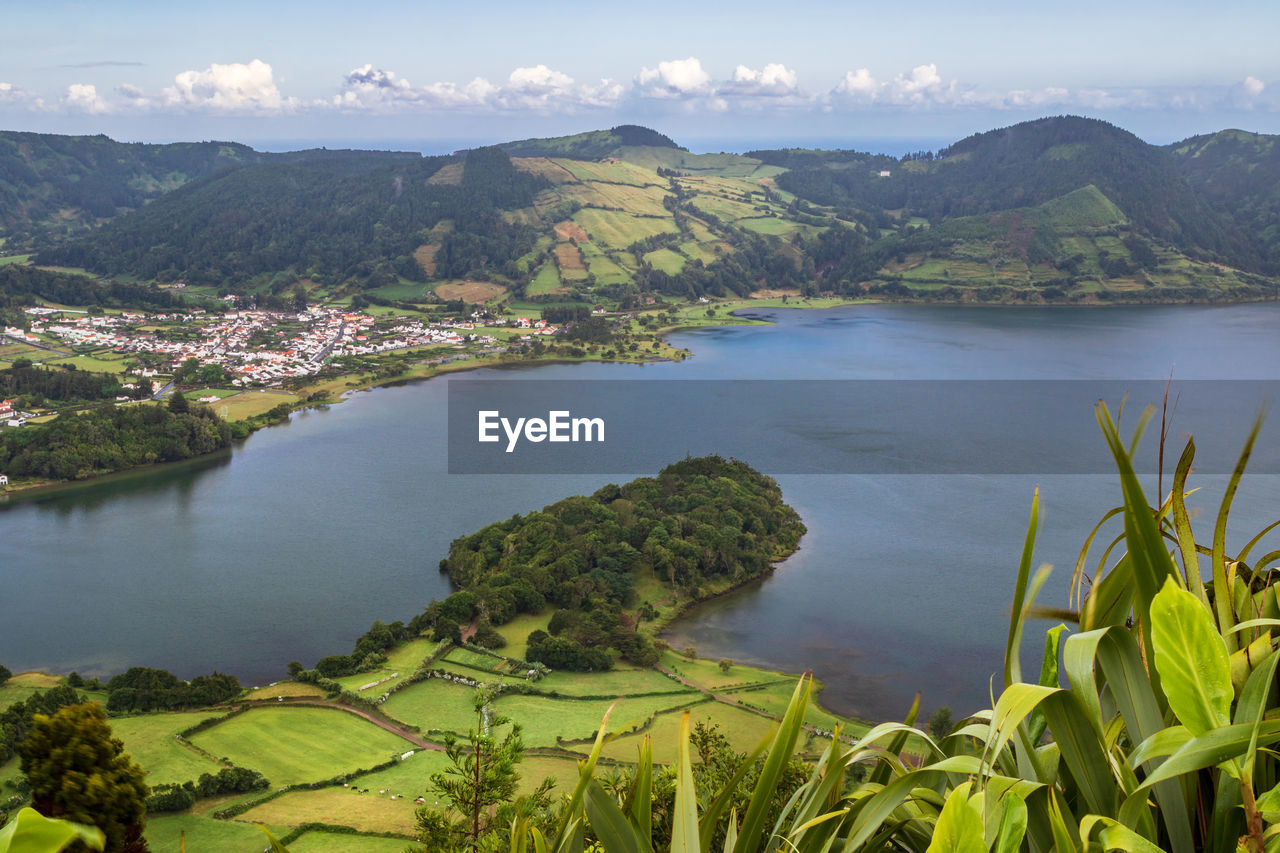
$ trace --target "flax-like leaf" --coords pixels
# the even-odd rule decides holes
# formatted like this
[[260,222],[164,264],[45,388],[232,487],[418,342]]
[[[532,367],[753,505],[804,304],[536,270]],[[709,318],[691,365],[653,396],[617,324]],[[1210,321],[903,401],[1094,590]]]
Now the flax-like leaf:
[[682,715],[679,734],[676,789],[673,816],[672,840],[669,853],[700,853],[696,792],[692,775],[689,745],[689,730],[690,714],[686,710]]
[[637,838],[636,831],[613,799],[594,778],[587,786],[585,801],[585,810],[593,831],[609,853],[641,853],[642,847]]
[[766,817],[775,791],[786,765],[790,761],[803,725],[805,711],[812,686],[812,677],[805,677],[798,682],[773,741],[739,829],[739,839],[734,849],[736,853],[747,853],[755,848],[757,840],[763,831]]
[[1006,688],[1021,680],[1019,654],[1019,643],[1025,617],[1025,602],[1039,520],[1039,498],[1038,486],[1033,495],[1030,515],[1017,575],[1005,655],[1004,684]]

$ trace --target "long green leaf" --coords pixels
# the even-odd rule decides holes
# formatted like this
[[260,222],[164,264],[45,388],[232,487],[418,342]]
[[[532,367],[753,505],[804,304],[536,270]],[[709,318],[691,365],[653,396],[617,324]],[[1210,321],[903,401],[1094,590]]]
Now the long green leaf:
[[651,850],[652,824],[652,747],[650,735],[645,735],[639,748],[639,756],[634,778],[628,794],[627,809],[629,820],[635,828],[639,837],[645,840],[645,850]]
[[[1213,585],[1215,596],[1214,604],[1217,612],[1219,630],[1225,632],[1235,623],[1235,617],[1231,608],[1232,596],[1226,573],[1225,537],[1230,509],[1263,422],[1263,416],[1260,412],[1254,422],[1240,456],[1226,487],[1216,520],[1212,548]],[[1228,652],[1234,652],[1238,647],[1238,640],[1235,635],[1223,633]]]
[[672,838],[670,853],[701,853],[699,839],[696,791],[692,774],[689,744],[689,730],[690,714],[686,710],[682,715],[679,735],[676,789],[673,816]]
[[786,764],[791,760],[803,724],[805,711],[812,686],[812,677],[805,677],[798,681],[757,781],[739,830],[739,839],[734,849],[736,853],[747,853],[755,848],[764,829],[766,817]]
[[[1135,586],[1134,607],[1145,645],[1150,648],[1150,603],[1169,577],[1181,580],[1165,547],[1159,528],[1133,467],[1130,453],[1125,447],[1104,403],[1099,402],[1096,408],[1098,420],[1118,468],[1125,507],[1124,522],[1128,560]],[[1158,677],[1153,677],[1153,688],[1158,694],[1162,692]],[[1141,423],[1135,432],[1134,443],[1141,433]]]
[[1021,681],[1019,653],[1020,640],[1025,617],[1026,594],[1039,522],[1039,498],[1038,486],[1033,494],[1029,521],[1017,574],[1005,655],[1004,676],[1004,684],[1006,688],[1015,683]]
[[608,853],[640,853],[644,848],[638,840],[636,831],[613,799],[594,778],[588,785],[585,798],[585,810],[592,829]]

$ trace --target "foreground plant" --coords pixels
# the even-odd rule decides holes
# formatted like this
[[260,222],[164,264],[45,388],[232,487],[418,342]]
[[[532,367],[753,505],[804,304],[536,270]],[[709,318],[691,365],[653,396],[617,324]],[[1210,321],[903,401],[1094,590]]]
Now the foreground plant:
[[[914,727],[915,708],[905,724],[883,723],[850,745],[836,737],[772,826],[764,826],[763,812],[796,745],[810,687],[801,682],[770,744],[761,743],[699,813],[688,743],[688,715],[682,724],[672,833],[658,848],[676,853],[709,853],[717,829],[732,853],[887,850],[926,851],[1199,851],[1280,851],[1280,789],[1274,745],[1280,742],[1275,631],[1280,627],[1278,588],[1263,571],[1280,560],[1280,550],[1246,562],[1272,524],[1231,557],[1225,550],[1226,520],[1258,430],[1255,426],[1225,491],[1210,546],[1195,541],[1184,497],[1195,450],[1190,440],[1177,466],[1171,495],[1158,507],[1149,506],[1131,461],[1146,417],[1126,446],[1106,406],[1098,404],[1098,421],[1117,466],[1124,504],[1107,513],[1085,543],[1077,568],[1077,586],[1083,593],[1079,610],[1052,610],[1076,629],[1062,642],[1063,624],[1049,631],[1037,681],[1023,681],[1018,657],[1025,621],[1046,612],[1033,607],[1049,569],[1031,570],[1039,516],[1035,497],[1015,586],[1001,692],[991,709],[972,715],[939,739]],[[515,821],[511,849],[539,853],[571,853],[595,842],[610,853],[652,853],[650,814],[653,768],[647,747],[628,786],[613,796],[593,777],[607,727],[607,716],[554,834]],[[1090,547],[1104,522],[1119,516],[1124,531],[1108,545],[1086,590],[1083,580]],[[744,813],[725,807],[738,781],[761,755],[765,766]],[[858,764],[872,765],[867,780],[851,784]]]

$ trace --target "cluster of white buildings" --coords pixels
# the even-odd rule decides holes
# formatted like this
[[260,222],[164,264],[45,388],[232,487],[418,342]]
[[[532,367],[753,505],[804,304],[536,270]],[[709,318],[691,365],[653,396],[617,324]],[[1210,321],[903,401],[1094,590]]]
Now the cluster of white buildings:
[[[379,327],[375,317],[339,308],[316,306],[297,314],[268,311],[244,310],[206,317],[203,310],[171,314],[69,315],[74,313],[42,308],[25,309],[32,318],[30,335],[17,328],[5,333],[37,342],[39,333],[50,335],[70,346],[89,346],[132,352],[160,354],[175,365],[194,358],[201,364],[223,365],[233,385],[276,384],[287,378],[316,374],[330,358],[387,353],[398,350],[435,345],[494,344],[495,337],[474,334],[475,323],[452,321],[429,325],[415,320],[402,320],[390,328]],[[201,324],[196,340],[171,340],[139,330],[139,325],[176,322]],[[555,328],[540,320],[533,324],[521,317],[521,326],[540,334],[554,334]]]

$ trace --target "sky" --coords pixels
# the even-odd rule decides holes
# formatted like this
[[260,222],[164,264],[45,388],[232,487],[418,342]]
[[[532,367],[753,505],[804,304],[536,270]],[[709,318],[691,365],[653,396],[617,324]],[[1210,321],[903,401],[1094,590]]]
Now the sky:
[[1208,3],[1179,0],[957,3],[921,0],[908,4],[743,0],[715,4],[658,0],[622,5],[560,2],[385,2],[367,5],[325,0],[225,0],[217,4],[3,0],[0,4],[0,129],[61,133],[103,133],[123,141],[230,139],[272,149],[324,144],[415,148],[428,151],[637,123],[659,130],[694,150],[741,150],[765,146],[849,147],[888,152],[940,147],[965,135],[1046,115],[1073,114],[1104,118],[1157,144],[1230,127],[1280,134],[1280,9],[1272,0]]

